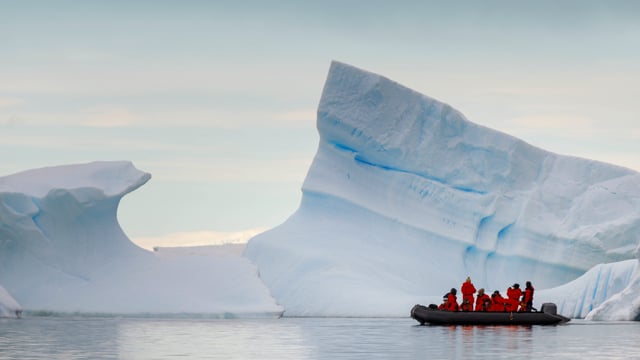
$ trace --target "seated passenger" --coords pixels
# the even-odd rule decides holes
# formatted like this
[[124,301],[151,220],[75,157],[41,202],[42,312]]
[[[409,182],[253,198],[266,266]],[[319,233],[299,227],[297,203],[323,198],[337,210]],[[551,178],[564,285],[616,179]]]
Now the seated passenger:
[[463,296],[462,302],[460,305],[459,310],[464,312],[468,312],[473,311],[474,304],[470,303],[468,298],[464,298]]
[[523,299],[524,299],[524,294],[523,297],[520,302],[519,305],[518,313],[519,312],[526,312],[526,304]]
[[492,303],[489,311],[494,312],[505,312],[506,310],[506,302],[504,298],[499,292],[498,290],[495,290],[491,297]]
[[446,310],[447,302],[449,294],[450,293],[445,293],[443,297],[443,301],[438,307],[439,310]]
[[484,288],[482,288],[478,290],[478,291],[475,308],[475,311],[489,311],[491,304],[491,298],[484,292]]
[[459,310],[459,306],[457,302],[457,296],[456,298],[457,290],[454,288],[452,288],[448,295],[448,297],[446,305],[446,310],[449,311],[457,311]]

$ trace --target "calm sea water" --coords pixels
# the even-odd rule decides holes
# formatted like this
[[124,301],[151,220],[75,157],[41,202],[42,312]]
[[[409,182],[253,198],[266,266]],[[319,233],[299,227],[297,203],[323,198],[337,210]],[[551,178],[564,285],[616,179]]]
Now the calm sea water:
[[521,327],[420,326],[412,319],[293,318],[252,320],[243,319],[225,320],[192,319],[106,318],[69,317],[27,317],[19,320],[11,319],[0,320],[0,359],[197,359],[474,359],[619,359],[640,358],[640,323],[632,322],[609,323],[574,321],[566,325]]

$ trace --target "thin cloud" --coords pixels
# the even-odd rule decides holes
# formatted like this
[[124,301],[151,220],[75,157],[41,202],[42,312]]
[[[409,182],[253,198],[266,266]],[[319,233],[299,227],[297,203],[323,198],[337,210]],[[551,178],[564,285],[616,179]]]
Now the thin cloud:
[[571,137],[584,136],[591,136],[597,133],[598,129],[594,120],[589,118],[577,116],[565,115],[541,115],[539,116],[529,116],[516,118],[511,121],[508,125],[514,133],[530,132],[551,133],[555,133],[568,132],[564,134],[571,134]]
[[0,98],[0,109],[3,108],[9,108],[24,104],[26,101],[23,99],[19,98],[15,98],[9,97],[11,98]]
[[74,126],[79,127],[92,127],[103,128],[126,127],[135,126],[144,122],[141,117],[129,110],[123,107],[112,106],[97,106],[95,107],[90,107],[79,110],[57,111],[44,112],[29,110],[21,110],[12,115],[6,122],[15,125],[20,125],[42,127],[42,126],[56,128],[60,129],[66,127]]
[[285,124],[304,127],[307,127],[316,122],[316,109],[301,109],[299,110],[292,110],[274,114],[273,118],[276,120]]
[[284,129],[314,128],[315,118],[315,110],[287,110],[283,111],[255,108],[249,109],[239,107],[235,109],[206,108],[196,109],[188,109],[180,107],[164,111],[151,108],[138,108],[134,110],[126,106],[118,105],[95,105],[73,110],[43,112],[28,110],[23,110],[12,116],[20,119],[32,126],[74,126],[104,128],[130,127],[172,128],[193,126],[203,128],[213,128],[231,130],[266,127],[271,128],[278,127]]
[[484,93],[492,95],[509,96],[547,96],[551,95],[560,96],[564,96],[584,93],[583,87],[554,86],[556,87],[528,86],[519,87],[507,86],[504,87],[495,87],[484,90],[478,90]]
[[179,158],[150,161],[140,161],[138,165],[153,174],[155,179],[166,181],[192,181],[196,179],[201,182],[242,182],[252,181],[264,183],[290,182],[302,184],[312,162],[312,156],[306,157],[302,155],[279,159],[264,160],[249,158],[230,158],[200,157],[196,159],[192,158]]
[[146,249],[151,250],[155,247],[179,247],[202,246],[233,244],[245,244],[253,237],[269,229],[261,227],[234,232],[200,231],[173,233],[161,236],[137,237],[132,239],[133,242]]
[[136,96],[150,94],[160,94],[167,91],[176,93],[243,94],[251,93],[256,96],[285,98],[291,96],[292,89],[299,94],[314,93],[322,85],[324,78],[320,71],[316,74],[307,75],[308,69],[290,64],[275,66],[268,64],[254,64],[250,66],[227,63],[218,64],[213,70],[210,63],[193,63],[190,68],[169,63],[158,63],[153,67],[143,68],[131,63],[112,65],[108,62],[97,71],[84,67],[79,67],[73,61],[52,69],[46,68],[31,69],[28,74],[22,73],[0,72],[3,80],[0,84],[0,92],[11,93],[32,93],[52,95],[115,96]]
[[109,106],[105,107],[94,107],[83,110],[76,118],[78,120],[78,124],[83,126],[107,128],[118,127],[125,127],[135,125],[139,122],[139,118],[135,116],[132,112],[125,108],[119,107],[112,107]]

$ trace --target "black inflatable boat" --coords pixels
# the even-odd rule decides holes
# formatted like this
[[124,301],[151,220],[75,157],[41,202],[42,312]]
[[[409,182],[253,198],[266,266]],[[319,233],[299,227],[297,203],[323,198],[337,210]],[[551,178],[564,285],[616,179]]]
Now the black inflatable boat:
[[455,312],[439,310],[433,306],[429,307],[421,305],[415,305],[411,311],[411,317],[416,320],[422,325],[426,324],[439,325],[551,325],[568,322],[570,319],[558,314],[556,305],[552,303],[544,303],[540,311],[532,312]]

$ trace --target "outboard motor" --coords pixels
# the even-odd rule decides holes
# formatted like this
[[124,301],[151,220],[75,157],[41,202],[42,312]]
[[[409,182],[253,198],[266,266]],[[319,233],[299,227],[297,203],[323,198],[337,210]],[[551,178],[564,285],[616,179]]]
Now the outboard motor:
[[557,315],[557,308],[556,304],[552,303],[543,303],[541,308],[541,312],[553,315]]

